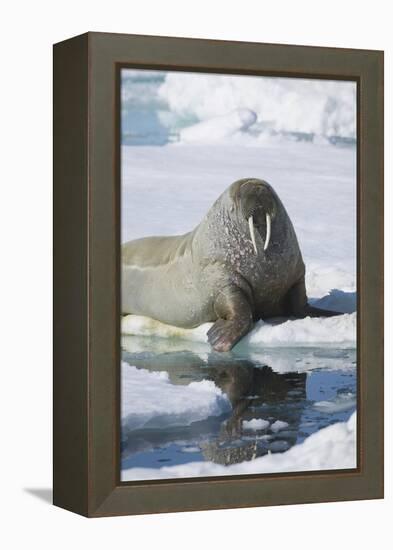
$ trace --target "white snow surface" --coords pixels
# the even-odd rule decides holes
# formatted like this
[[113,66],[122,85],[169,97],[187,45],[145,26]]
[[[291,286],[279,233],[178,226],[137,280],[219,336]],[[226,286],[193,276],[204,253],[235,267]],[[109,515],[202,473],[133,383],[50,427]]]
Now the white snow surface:
[[[209,120],[220,115],[226,115],[238,107],[254,111],[260,123],[277,132],[306,132],[324,136],[354,137],[356,133],[356,83],[330,80],[222,75],[191,73],[168,72],[158,91],[159,97],[168,105],[172,115],[172,124],[176,124],[176,116],[180,121],[195,119],[199,121]],[[201,141],[210,140],[207,132]]]
[[257,117],[255,113],[248,109],[237,109],[227,114],[211,118],[205,121],[199,122],[180,131],[180,141],[183,143],[215,143],[235,136],[237,132],[243,131],[255,123]]
[[270,454],[247,461],[227,466],[223,466],[212,462],[195,462],[179,465],[162,467],[158,469],[152,468],[134,468],[123,470],[121,474],[122,481],[148,479],[182,478],[212,476],[286,472],[330,470],[337,469],[351,469],[357,467],[356,448],[356,413],[353,413],[348,422],[339,422],[322,429],[308,437],[305,441],[291,448],[287,452]]
[[212,381],[205,380],[198,382],[191,382],[188,386],[170,384],[168,374],[164,372],[150,372],[144,369],[138,369],[123,361],[121,368],[121,414],[123,430],[129,431],[145,427],[160,427],[176,425],[184,426],[211,416],[218,416],[231,408],[228,398]]
[[[332,344],[353,346],[356,339],[356,313],[327,318],[312,318],[284,320],[277,320],[272,322],[258,321],[250,333],[243,338],[242,345],[248,345],[252,348],[271,346],[289,347],[300,346],[313,346],[323,344]],[[122,318],[121,323],[121,329],[123,334],[138,336],[153,336],[170,339],[180,339],[198,342],[207,343],[207,332],[213,323],[206,323],[194,329],[185,329],[168,325],[146,317],[133,315],[129,315]]]

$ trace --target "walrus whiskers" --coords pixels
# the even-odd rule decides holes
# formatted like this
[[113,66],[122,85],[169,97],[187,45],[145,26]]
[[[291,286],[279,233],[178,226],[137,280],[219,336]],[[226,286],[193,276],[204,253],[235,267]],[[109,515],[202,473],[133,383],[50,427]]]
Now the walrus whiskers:
[[258,253],[255,238],[254,227],[253,220],[253,216],[250,216],[248,220],[250,235],[251,239],[254,249],[256,256]]

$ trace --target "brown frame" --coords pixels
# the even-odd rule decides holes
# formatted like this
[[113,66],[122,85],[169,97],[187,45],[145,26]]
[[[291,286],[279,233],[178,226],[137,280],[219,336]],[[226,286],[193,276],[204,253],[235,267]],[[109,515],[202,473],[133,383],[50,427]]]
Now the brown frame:
[[[89,517],[330,501],[383,498],[383,52],[377,51],[295,46],[99,33],[88,33],[54,45],[54,431],[54,504]],[[358,87],[358,284],[358,364],[358,468],[354,470],[233,476],[119,483],[119,382],[118,369],[120,349],[119,278],[120,217],[119,162],[118,78],[120,66],[225,73],[356,80]]]

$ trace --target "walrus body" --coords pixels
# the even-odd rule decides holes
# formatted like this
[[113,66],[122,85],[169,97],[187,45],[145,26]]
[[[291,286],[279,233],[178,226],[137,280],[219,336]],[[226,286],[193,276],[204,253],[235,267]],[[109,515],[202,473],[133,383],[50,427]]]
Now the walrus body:
[[122,248],[122,313],[144,315],[165,323],[185,328],[193,328],[205,322],[215,322],[208,333],[209,341],[216,351],[228,351],[251,329],[255,321],[277,316],[293,316],[297,317],[331,315],[337,313],[313,308],[308,304],[305,286],[305,267],[292,223],[278,196],[268,183],[257,179],[243,179],[232,184],[216,201],[200,224],[191,232],[180,236],[143,238],[125,243]]

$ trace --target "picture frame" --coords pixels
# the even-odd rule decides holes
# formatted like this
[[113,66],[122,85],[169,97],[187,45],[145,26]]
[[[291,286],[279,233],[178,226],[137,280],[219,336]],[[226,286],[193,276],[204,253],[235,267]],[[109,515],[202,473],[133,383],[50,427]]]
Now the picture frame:
[[[379,51],[237,42],[89,32],[54,45],[54,270],[53,497],[55,505],[88,517],[106,516],[383,498],[383,109],[383,52]],[[120,482],[119,463],[120,444],[119,399],[120,385],[118,371],[120,360],[120,213],[119,76],[121,67],[245,75],[264,75],[357,81],[357,178],[358,376],[358,467],[354,470],[230,476],[205,478]]]

